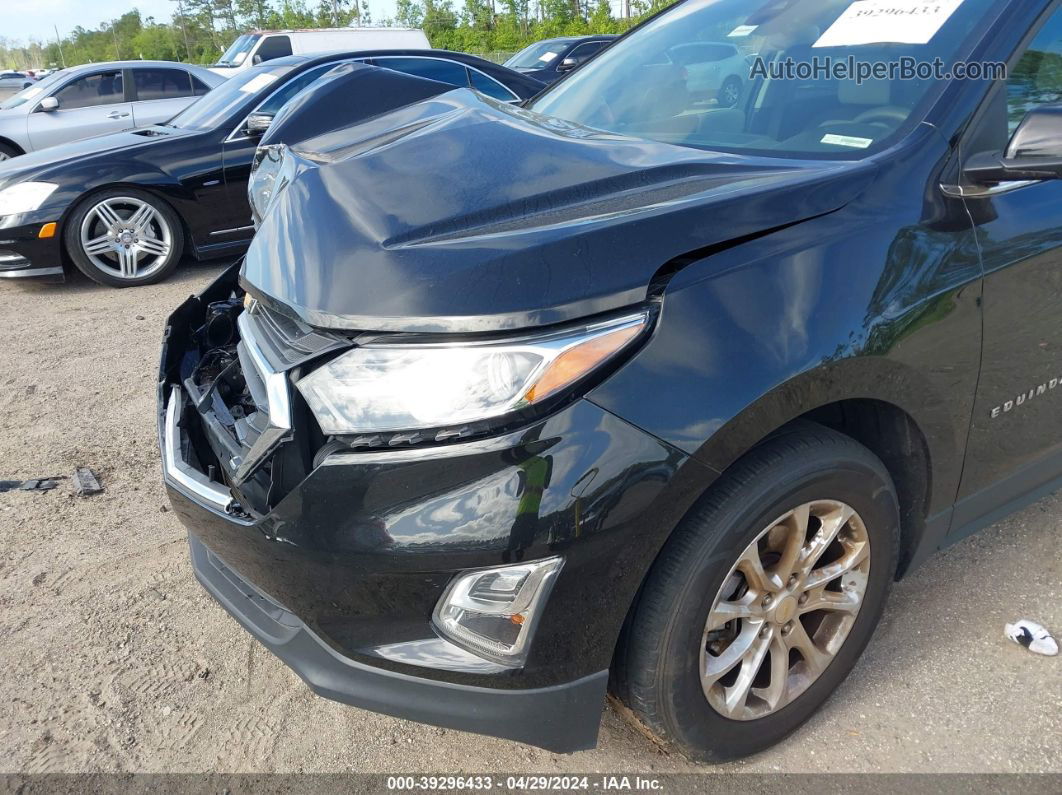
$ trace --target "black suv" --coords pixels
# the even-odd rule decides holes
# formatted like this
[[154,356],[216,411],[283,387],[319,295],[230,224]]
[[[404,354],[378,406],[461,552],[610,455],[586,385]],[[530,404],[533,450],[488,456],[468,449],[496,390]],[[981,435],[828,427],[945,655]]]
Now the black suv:
[[504,62],[505,66],[548,84],[556,81],[561,77],[589,60],[619,37],[611,34],[599,34],[590,36],[574,37],[562,37],[542,40],[528,46]]
[[[162,357],[158,411],[166,480],[175,509],[189,529],[196,575],[229,611],[321,694],[376,711],[569,751],[593,746],[607,687],[654,736],[699,760],[722,760],[761,750],[793,731],[840,685],[872,635],[892,581],[938,550],[1057,487],[1062,477],[1059,425],[1062,403],[1062,12],[1057,1],[913,3],[909,20],[867,20],[843,3],[690,0],[666,11],[521,108],[458,89],[274,153],[259,169],[262,224],[244,261],[171,316]],[[698,104],[666,54],[683,43],[731,38],[769,64],[830,56],[837,62],[1009,64],[1009,75],[986,79],[751,76],[737,108]]]

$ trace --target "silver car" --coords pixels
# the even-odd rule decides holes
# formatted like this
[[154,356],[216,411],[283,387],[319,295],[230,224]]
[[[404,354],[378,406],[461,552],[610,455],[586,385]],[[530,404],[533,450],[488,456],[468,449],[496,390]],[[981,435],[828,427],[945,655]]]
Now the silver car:
[[0,160],[59,144],[81,139],[164,122],[224,81],[223,77],[197,66],[161,61],[131,61],[90,64],[62,70],[26,87],[0,103]]
[[5,70],[0,72],[0,97],[5,97],[31,86],[34,82],[34,78],[28,75],[14,71]]

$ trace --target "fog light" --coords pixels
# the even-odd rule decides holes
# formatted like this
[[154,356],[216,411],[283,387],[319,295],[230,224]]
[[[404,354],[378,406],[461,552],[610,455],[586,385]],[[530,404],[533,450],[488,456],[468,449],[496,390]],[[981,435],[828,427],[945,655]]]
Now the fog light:
[[469,650],[502,664],[518,667],[524,663],[536,625],[554,581],[563,563],[563,558],[555,557],[540,561],[471,572],[460,575],[451,583],[437,605],[433,618],[438,632]]

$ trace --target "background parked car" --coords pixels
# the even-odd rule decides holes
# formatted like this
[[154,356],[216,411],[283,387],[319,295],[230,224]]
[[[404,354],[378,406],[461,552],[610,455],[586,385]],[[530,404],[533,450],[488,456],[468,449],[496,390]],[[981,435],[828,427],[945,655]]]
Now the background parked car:
[[337,51],[365,50],[389,48],[400,49],[429,49],[431,45],[423,31],[418,29],[390,28],[335,28],[314,30],[258,31],[242,35],[235,40],[217,62],[210,67],[212,71],[227,78],[261,63],[290,55],[306,55]]
[[[185,249],[201,260],[240,252],[254,233],[246,187],[256,149],[271,119],[289,100],[340,63],[355,60],[369,65],[386,63],[391,70],[436,78],[429,96],[459,85],[516,101],[539,93],[541,83],[473,56],[442,51],[384,50],[326,54],[314,57],[291,56],[256,66],[229,80],[165,124],[111,134],[25,155],[0,165],[0,224],[4,225],[5,242],[0,248],[0,278],[44,277],[62,280],[64,255],[93,280],[112,286],[132,286],[156,282],[171,274]],[[366,88],[368,106],[377,114],[399,102],[407,78],[379,68],[382,77]]]
[[33,85],[34,81],[33,77],[24,73],[13,71],[0,71],[0,97],[5,97],[29,87]]
[[508,67],[547,83],[552,83],[565,74],[588,60],[619,36],[601,34],[592,36],[578,37],[563,37],[544,40],[528,46],[503,64]]
[[43,148],[86,138],[159,123],[167,120],[225,80],[202,67],[161,61],[133,61],[92,64],[64,70],[27,87],[0,104],[0,161]]
[[736,106],[741,98],[751,66],[744,53],[735,45],[728,43],[706,42],[691,42],[672,47],[668,52],[671,62],[684,68],[686,75],[686,86],[691,98],[705,100],[715,99],[719,106],[730,108]]

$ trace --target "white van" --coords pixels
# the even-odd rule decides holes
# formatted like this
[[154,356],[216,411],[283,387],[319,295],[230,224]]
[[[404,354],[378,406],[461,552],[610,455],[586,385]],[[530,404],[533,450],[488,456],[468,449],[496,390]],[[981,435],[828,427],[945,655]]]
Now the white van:
[[258,31],[242,35],[235,40],[218,61],[210,67],[211,71],[229,78],[259,63],[285,56],[311,54],[326,52],[383,49],[430,49],[430,44],[424,32],[420,29],[363,27],[358,28],[309,29],[276,31]]

